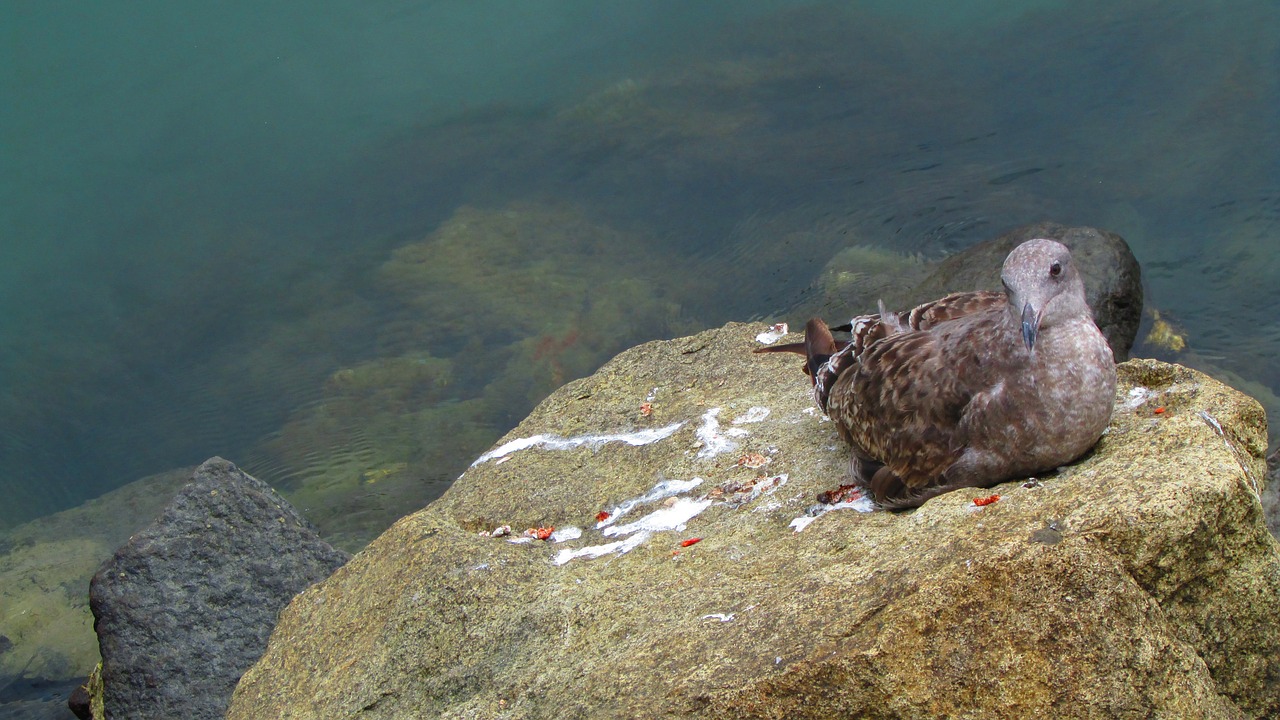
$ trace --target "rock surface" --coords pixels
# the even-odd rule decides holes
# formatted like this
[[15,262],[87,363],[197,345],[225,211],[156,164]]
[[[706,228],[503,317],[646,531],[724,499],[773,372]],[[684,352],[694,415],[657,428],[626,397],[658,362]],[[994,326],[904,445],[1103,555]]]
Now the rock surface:
[[1267,487],[1262,498],[1267,525],[1273,536],[1280,538],[1280,492],[1276,492],[1280,489],[1280,446],[1267,457]]
[[107,718],[222,718],[239,675],[261,656],[278,611],[298,592],[327,576],[350,557],[319,539],[311,525],[265,483],[245,474],[225,459],[213,458],[202,464],[156,522],[130,539],[94,576],[89,594],[102,657],[103,702]]
[[[1256,402],[1195,371],[1141,359],[1123,365],[1114,422],[1092,455],[1034,483],[1009,482],[986,492],[950,492],[908,513],[837,511],[810,517],[815,495],[841,482],[849,453],[814,409],[794,358],[749,354],[763,325],[732,325],[690,337],[638,346],[555,393],[432,505],[400,521],[330,578],[300,594],[283,613],[265,654],[237,685],[228,718],[700,717],[713,718],[1119,717],[1262,718],[1280,714],[1280,557],[1263,523],[1257,488],[1264,476],[1265,417]],[[479,534],[505,524],[516,530],[555,526],[557,535],[520,544]],[[991,492],[1001,499],[979,508],[972,499]]]

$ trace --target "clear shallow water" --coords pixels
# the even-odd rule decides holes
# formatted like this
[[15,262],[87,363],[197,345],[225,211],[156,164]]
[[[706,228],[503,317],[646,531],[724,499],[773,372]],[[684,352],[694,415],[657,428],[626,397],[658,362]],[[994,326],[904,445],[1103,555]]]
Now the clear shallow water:
[[[798,322],[822,295],[816,283],[831,256],[850,245],[934,258],[1040,219],[1097,226],[1123,234],[1143,265],[1148,301],[1186,337],[1187,349],[1135,348],[1208,370],[1280,409],[1280,321],[1271,309],[1280,298],[1280,9],[1272,2],[866,2],[860,3],[688,2],[385,2],[311,4],[305,9],[235,1],[211,10],[146,0],[119,11],[62,3],[6,3],[0,15],[0,532],[149,475],[223,454],[281,489],[336,542],[354,550],[396,518],[422,506],[547,393],[637,342],[773,314]],[[66,617],[81,617],[84,637],[23,635],[7,595],[0,602],[0,715],[19,699],[48,700],[50,684],[91,669],[84,573],[56,574],[66,552],[50,544],[58,558],[39,582],[66,589]],[[128,513],[94,505],[11,537],[0,533],[0,549],[38,553],[16,538],[68,534],[96,512],[105,520],[89,534],[126,536]]]
[[1273,3],[970,3],[748,3],[613,2],[384,2],[287,8],[233,2],[212,10],[147,2],[123,12],[54,4],[6,5],[2,146],[0,282],[0,528],[70,506],[141,476],[222,454],[285,490],[331,535],[352,546],[424,503],[546,393],[634,343],[785,311],[809,300],[816,276],[840,247],[864,244],[933,258],[1038,219],[1103,227],[1124,235],[1143,264],[1149,301],[1185,333],[1189,349],[1165,357],[1212,370],[1276,405],[1280,320],[1267,310],[1280,294],[1280,12]]

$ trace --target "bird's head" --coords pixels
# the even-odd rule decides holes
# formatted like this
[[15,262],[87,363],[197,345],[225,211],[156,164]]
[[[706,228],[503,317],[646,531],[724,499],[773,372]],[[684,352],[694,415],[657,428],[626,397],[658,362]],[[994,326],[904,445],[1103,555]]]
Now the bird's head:
[[1049,239],[1033,239],[1020,244],[1008,256],[1003,266],[1001,276],[1009,301],[1009,309],[1016,322],[1020,323],[1022,338],[1028,350],[1033,352],[1038,337],[1043,329],[1050,328],[1062,321],[1089,312],[1080,275],[1068,248],[1060,243]]

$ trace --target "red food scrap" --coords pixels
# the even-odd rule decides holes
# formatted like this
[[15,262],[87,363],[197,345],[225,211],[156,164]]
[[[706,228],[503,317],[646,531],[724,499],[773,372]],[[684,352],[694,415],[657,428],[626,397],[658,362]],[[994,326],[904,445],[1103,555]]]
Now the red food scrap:
[[841,485],[841,486],[834,490],[824,491],[819,493],[816,498],[819,503],[826,504],[837,504],[843,502],[849,502],[862,498],[862,490],[858,485],[852,484]]
[[596,522],[603,522],[611,517],[611,513],[607,511],[599,511],[595,516]]
[[973,502],[975,505],[980,507],[992,504],[1000,500],[1000,495],[994,494],[987,497],[979,498],[974,498]]
[[649,402],[643,402],[640,406],[640,411],[642,415],[647,417],[652,414],[652,404]]
[[684,540],[680,544],[681,548],[686,548],[696,544],[700,542],[703,539],[699,537],[695,537]]
[[524,535],[540,540],[545,540],[549,539],[556,529],[552,526],[545,526],[547,527],[530,528],[525,531]]
[[1165,412],[1165,407],[1162,406],[1155,408],[1153,412],[1156,414],[1161,414]]

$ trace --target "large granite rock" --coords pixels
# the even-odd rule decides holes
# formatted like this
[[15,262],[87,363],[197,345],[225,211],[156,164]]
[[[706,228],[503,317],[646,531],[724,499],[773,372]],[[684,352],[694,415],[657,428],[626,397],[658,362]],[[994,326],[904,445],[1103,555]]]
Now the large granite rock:
[[1280,447],[1277,447],[1267,458],[1267,488],[1262,497],[1267,526],[1273,535],[1280,538],[1280,492],[1276,492],[1280,487]]
[[203,463],[155,523],[131,538],[94,576],[89,595],[102,657],[103,704],[107,718],[223,718],[236,680],[262,653],[278,612],[297,592],[326,577],[350,557],[321,540],[303,517],[272,489],[219,457]]
[[[1114,422],[1092,455],[1049,476],[941,496],[907,513],[835,511],[814,518],[806,514],[817,493],[841,483],[849,456],[830,425],[814,411],[795,357],[751,355],[760,325],[732,325],[690,337],[638,346],[555,393],[432,505],[400,521],[329,579],[303,592],[284,610],[264,656],[237,685],[228,718],[545,718],[1117,717],[1262,718],[1280,715],[1280,557],[1262,522],[1258,485],[1264,478],[1265,417],[1256,402],[1193,370],[1139,359],[1123,365]],[[503,524],[520,531],[555,526],[557,534],[519,544],[481,534]],[[979,508],[973,498],[992,494],[1001,499]]]

